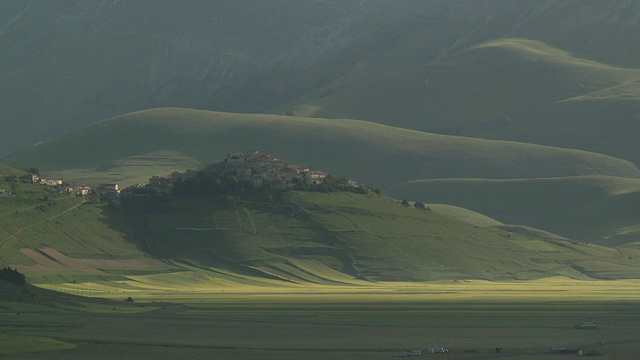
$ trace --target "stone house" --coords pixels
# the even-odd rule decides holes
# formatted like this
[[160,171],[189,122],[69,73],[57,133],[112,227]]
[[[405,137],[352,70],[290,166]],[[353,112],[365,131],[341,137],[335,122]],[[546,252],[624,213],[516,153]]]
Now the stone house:
[[109,183],[105,184],[100,184],[96,189],[96,195],[101,198],[111,199],[115,199],[118,198],[121,190],[119,188],[117,184],[113,183]]

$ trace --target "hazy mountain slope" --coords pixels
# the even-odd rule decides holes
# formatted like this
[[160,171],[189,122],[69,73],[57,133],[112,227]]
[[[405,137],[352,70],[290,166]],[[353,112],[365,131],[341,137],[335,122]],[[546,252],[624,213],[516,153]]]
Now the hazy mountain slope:
[[[434,132],[488,138],[503,139],[598,151],[634,161],[640,161],[640,152],[632,138],[638,136],[638,107],[640,103],[640,70],[616,67],[575,56],[541,42],[521,39],[501,39],[480,44],[441,60],[401,72],[380,72],[367,77],[346,76],[297,104],[291,104],[278,110],[320,117],[354,118],[371,120],[392,125]],[[614,137],[625,142],[609,140]]]
[[469,179],[448,179],[412,181],[401,185],[391,190],[395,196],[406,197],[421,201],[452,204],[476,211],[506,223],[526,225],[546,230],[579,241],[591,241],[614,246],[625,244],[640,243],[640,211],[637,205],[640,200],[640,182],[636,179],[629,179],[605,177],[572,177],[570,178],[503,180]]
[[490,40],[512,37],[540,40],[583,57],[627,67],[640,67],[638,49],[629,45],[640,42],[638,3],[634,1],[562,0],[530,1],[492,0],[487,1],[407,0],[402,2],[385,0],[293,0],[191,1],[188,5],[167,0],[122,1],[118,0],[56,1],[40,0],[8,0],[0,3],[0,103],[3,110],[0,154],[6,154],[22,147],[109,117],[139,109],[167,106],[193,107],[223,111],[261,112],[296,100],[346,76],[356,78],[399,73],[448,58],[460,51]]
[[177,169],[156,169],[156,165],[172,160],[177,163],[190,164],[197,162],[204,164],[220,161],[230,152],[256,150],[285,158],[294,163],[304,163],[312,168],[327,171],[338,176],[347,176],[370,185],[384,188],[409,180],[424,178],[518,178],[587,175],[605,175],[625,177],[640,177],[640,171],[633,163],[593,153],[525,144],[438,135],[396,128],[363,121],[315,119],[266,115],[244,115],[180,109],[157,109],[129,114],[110,119],[56,139],[30,147],[5,159],[8,163],[39,167],[44,172],[63,174],[65,179],[109,178],[147,183],[148,176],[167,174]]
[[[11,136],[3,132],[1,153],[30,141],[41,140],[108,117],[130,111],[162,105],[198,106],[213,109],[253,111],[277,104],[306,87],[312,87],[326,75],[322,65],[316,66],[317,78],[309,78],[302,73],[311,66],[309,57],[327,62],[365,34],[344,35],[350,30],[350,22],[360,23],[363,19],[350,19],[357,1],[329,2],[277,0],[268,2],[258,1],[191,1],[188,5],[171,1],[142,1],[92,0],[79,2],[19,0],[0,3],[0,12],[5,17],[0,38],[1,93],[5,124],[10,124]],[[335,37],[330,46],[324,43]]]

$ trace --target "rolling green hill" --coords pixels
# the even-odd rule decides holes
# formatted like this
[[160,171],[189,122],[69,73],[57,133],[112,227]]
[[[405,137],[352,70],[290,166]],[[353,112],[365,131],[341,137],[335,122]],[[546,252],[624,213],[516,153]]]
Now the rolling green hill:
[[[91,295],[131,290],[176,292],[255,285],[277,289],[312,285],[357,286],[386,281],[424,281],[468,279],[523,280],[562,276],[578,279],[640,278],[640,114],[640,46],[640,2],[588,0],[513,1],[387,0],[193,0],[187,5],[172,0],[88,1],[7,0],[0,2],[0,161],[19,167],[38,167],[43,174],[95,185],[105,182],[146,183],[150,176],[200,168],[224,158],[228,152],[257,150],[382,189],[399,198],[428,203],[422,211],[380,194],[282,192],[223,205],[207,197],[144,197],[118,204],[97,203],[18,179],[23,171],[0,164],[0,265],[17,267],[34,285]],[[30,287],[20,288],[0,282],[0,314],[7,319],[22,308],[81,308],[84,304]],[[43,350],[72,347],[54,339],[0,334],[0,345],[41,341]]]
[[352,285],[367,281],[420,281],[444,279],[528,279],[559,275],[577,278],[624,278],[640,276],[640,258],[634,249],[611,249],[595,245],[573,244],[566,239],[538,230],[504,224],[464,209],[439,205],[423,210],[402,206],[400,202],[374,193],[356,194],[347,192],[327,193],[292,191],[272,193],[272,197],[248,194],[235,206],[224,205],[206,197],[181,196],[122,200],[122,206],[103,204],[83,204],[80,197],[53,193],[42,185],[20,182],[14,198],[0,198],[1,219],[5,232],[0,243],[0,256],[3,264],[20,269],[30,282],[54,288],[58,284],[87,293],[110,291],[119,286],[135,288],[170,288],[177,283],[242,285],[283,286],[299,284]]
[[638,85],[640,70],[613,66],[579,57],[539,41],[510,38],[504,38],[479,44],[442,59],[402,71],[373,73],[366,76],[345,76],[303,100],[277,109],[277,111],[319,117],[364,119],[402,127],[440,133],[509,140],[596,151],[638,162],[640,158],[640,150],[634,140],[638,135],[637,116],[640,94]]
[[367,195],[340,192],[327,194],[291,191],[278,195],[274,201],[251,200],[236,207],[221,206],[206,198],[182,197],[156,201],[140,207],[129,205],[128,217],[136,221],[136,233],[145,250],[159,258],[180,259],[201,267],[222,268],[237,274],[277,279],[295,283],[339,284],[351,282],[355,279],[379,281],[416,281],[479,278],[492,279],[528,279],[557,275],[601,278],[635,276],[640,269],[639,253],[633,249],[617,250],[587,244],[577,245],[565,239],[540,231],[516,227],[478,225],[455,219],[438,209],[421,210],[403,206],[397,201],[371,193]]
[[640,211],[637,205],[640,198],[640,182],[635,179],[604,177],[571,177],[567,178],[502,180],[472,179],[453,179],[423,180],[408,182],[393,189],[391,193],[400,197],[406,196],[416,200],[438,203],[452,204],[473,210],[509,224],[522,224],[550,231],[577,241],[588,241],[614,246],[637,246],[640,242]]
[[593,153],[511,142],[494,141],[432,134],[396,128],[364,121],[316,119],[268,115],[244,115],[170,108],[136,112],[107,120],[62,137],[30,147],[3,160],[7,163],[24,166],[37,166],[42,172],[56,174],[67,180],[82,180],[93,184],[108,180],[124,183],[145,183],[151,175],[161,175],[218,161],[233,151],[257,150],[285,158],[294,163],[304,163],[312,168],[327,171],[338,176],[347,176],[369,185],[386,188],[405,181],[423,178],[517,178],[601,175],[640,178],[640,171],[633,163]]

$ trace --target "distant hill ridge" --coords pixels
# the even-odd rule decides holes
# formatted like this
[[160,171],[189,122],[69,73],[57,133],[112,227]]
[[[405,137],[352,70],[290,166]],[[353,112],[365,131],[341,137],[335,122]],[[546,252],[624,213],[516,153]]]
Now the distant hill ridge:
[[640,163],[640,148],[633,139],[640,135],[637,123],[637,109],[640,102],[640,69],[615,66],[578,56],[540,41],[517,38],[502,38],[480,43],[451,54],[447,57],[398,72],[380,72],[362,76],[346,76],[335,81],[313,94],[277,110],[304,116],[363,119],[401,127],[446,134],[517,141],[599,152]]
[[42,171],[73,181],[92,184],[109,181],[132,184],[146,182],[153,175],[203,167],[227,156],[229,149],[255,149],[333,174],[337,177],[345,176],[370,185],[384,189],[405,181],[427,178],[519,178],[600,175],[640,178],[640,169],[630,162],[594,153],[528,144],[439,135],[387,126],[364,121],[320,119],[276,115],[236,114],[172,108],[141,111],[116,117],[50,141],[35,145],[4,159],[7,163],[25,166],[36,166]]

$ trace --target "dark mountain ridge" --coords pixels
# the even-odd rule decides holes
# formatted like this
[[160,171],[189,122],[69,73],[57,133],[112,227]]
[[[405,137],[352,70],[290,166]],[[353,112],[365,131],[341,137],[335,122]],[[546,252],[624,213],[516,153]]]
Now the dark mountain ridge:
[[237,112],[264,112],[294,101],[346,76],[357,78],[378,73],[395,73],[443,59],[482,42],[505,37],[519,37],[539,40],[587,58],[628,67],[640,66],[636,49],[627,45],[639,42],[638,1],[606,2],[591,0],[506,1],[419,1],[355,0],[337,1],[295,0],[192,1],[186,5],[167,0],[151,1],[88,0],[84,1],[8,0],[0,5],[0,105],[4,109],[3,130],[0,134],[0,155],[112,116],[145,108],[175,106]]

